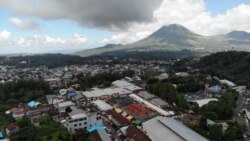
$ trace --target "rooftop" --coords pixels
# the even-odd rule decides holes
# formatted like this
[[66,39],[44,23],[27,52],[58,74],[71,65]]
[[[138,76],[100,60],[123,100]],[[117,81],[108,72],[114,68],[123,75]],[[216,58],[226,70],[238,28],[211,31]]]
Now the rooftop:
[[136,126],[131,125],[127,128],[126,132],[126,136],[134,141],[151,141],[149,137],[148,136],[143,133],[145,132],[143,132],[136,127]]
[[173,141],[208,141],[208,140],[192,130],[176,120],[172,118],[158,116],[154,118],[147,121],[142,124],[143,126],[143,128],[147,133],[150,138],[155,141],[164,141],[168,140]]
[[107,117],[112,119],[110,120],[112,121],[118,126],[124,126],[130,124],[130,122],[120,114],[115,111],[111,110],[110,110],[106,112]]
[[98,100],[91,102],[95,104],[93,105],[96,105],[98,109],[102,111],[106,111],[112,109],[113,109],[113,107],[105,102],[101,100]]

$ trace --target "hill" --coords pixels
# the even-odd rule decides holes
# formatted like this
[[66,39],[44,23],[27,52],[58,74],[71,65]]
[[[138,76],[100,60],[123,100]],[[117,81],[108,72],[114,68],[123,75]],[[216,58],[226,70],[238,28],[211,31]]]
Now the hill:
[[86,50],[74,53],[75,55],[86,56],[97,55],[101,55],[104,53],[109,52],[110,55],[112,52],[121,51],[125,53],[132,51],[178,51],[186,49],[197,52],[214,52],[228,50],[235,50],[250,51],[250,33],[242,31],[233,31],[227,34],[222,35],[210,36],[203,36],[193,32],[181,25],[175,24],[170,25],[162,27],[147,37],[143,39],[133,43],[125,45],[114,45],[110,46],[110,45],[98,48]]

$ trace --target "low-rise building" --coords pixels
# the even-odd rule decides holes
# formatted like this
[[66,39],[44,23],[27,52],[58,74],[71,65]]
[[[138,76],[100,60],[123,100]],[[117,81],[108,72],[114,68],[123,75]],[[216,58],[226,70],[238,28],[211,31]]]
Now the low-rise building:
[[167,141],[165,140],[174,141],[208,141],[208,140],[192,130],[176,120],[172,118],[158,116],[154,118],[147,121],[143,123],[142,124],[143,129],[152,141]]
[[97,105],[97,108],[101,111],[107,111],[113,109],[113,107],[105,102],[101,100],[97,100],[92,102],[96,107]]
[[8,136],[12,136],[14,134],[18,133],[20,131],[20,127],[16,124],[14,123],[12,123],[9,125],[8,126],[6,129],[6,133]]
[[150,100],[150,102],[158,107],[163,108],[164,108],[168,107],[168,103],[159,98],[152,98],[154,99]]
[[102,125],[102,120],[100,116],[96,113],[89,113],[78,108],[74,107],[72,107],[72,111],[69,113],[67,114],[70,116],[66,117],[64,125],[68,130],[70,133],[74,133],[79,129],[87,129],[92,127],[93,126],[98,125]]

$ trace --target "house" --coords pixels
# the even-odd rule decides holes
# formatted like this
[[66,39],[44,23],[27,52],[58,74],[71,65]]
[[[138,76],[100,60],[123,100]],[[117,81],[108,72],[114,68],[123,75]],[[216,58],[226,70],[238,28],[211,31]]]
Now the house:
[[34,116],[38,115],[47,114],[48,112],[52,107],[52,105],[48,104],[43,104],[36,107],[31,107],[26,113],[27,116]]
[[130,124],[130,121],[124,117],[120,114],[113,110],[108,110],[110,111],[106,111],[105,115],[108,120],[114,125],[117,127],[121,127],[126,126]]
[[12,136],[14,134],[18,133],[20,131],[20,127],[16,124],[14,123],[12,123],[9,125],[8,126],[6,129],[6,133],[8,136]]
[[48,104],[57,105],[57,104],[65,101],[65,98],[61,96],[53,95],[46,95],[46,97]]
[[176,120],[172,118],[158,116],[156,117],[151,119],[147,121],[142,123],[142,125],[143,129],[152,141],[208,141],[208,140],[192,130]]
[[142,131],[135,126],[133,125],[128,125],[130,126],[124,127],[120,129],[123,134],[131,141],[151,141],[151,139]]
[[77,92],[75,97],[71,98],[73,99],[71,100],[76,102],[76,105],[80,106],[81,105],[86,105],[87,103],[86,97],[83,96],[82,92]]
[[35,101],[30,101],[30,102],[26,104],[30,107],[36,107],[42,103]]
[[59,103],[56,105],[55,104],[55,108],[58,108],[59,112],[60,113],[64,113],[66,108],[68,107],[72,107],[75,106],[75,102],[74,104],[72,101],[66,101]]
[[63,121],[63,125],[67,128],[70,133],[74,133],[79,129],[88,129],[92,127],[93,126],[98,125],[102,125],[102,120],[99,115],[96,114],[98,113],[89,113],[78,108],[74,107],[71,107],[72,110],[69,114],[68,112],[68,117]]
[[13,118],[15,118],[15,119],[24,117],[26,114],[26,112],[30,109],[27,107],[22,107],[20,108],[14,108],[10,109],[10,111],[12,114]]

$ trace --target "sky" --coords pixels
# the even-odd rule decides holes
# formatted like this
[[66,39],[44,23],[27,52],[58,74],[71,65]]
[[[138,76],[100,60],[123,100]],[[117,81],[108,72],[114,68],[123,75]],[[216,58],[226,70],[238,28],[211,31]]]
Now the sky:
[[69,50],[83,50],[102,46],[106,44],[126,44],[134,42],[144,38],[158,29],[162,26],[172,24],[180,24],[199,34],[208,36],[222,34],[235,30],[241,30],[250,32],[250,0],[0,0],[0,54],[33,53],[40,53],[55,52]]

